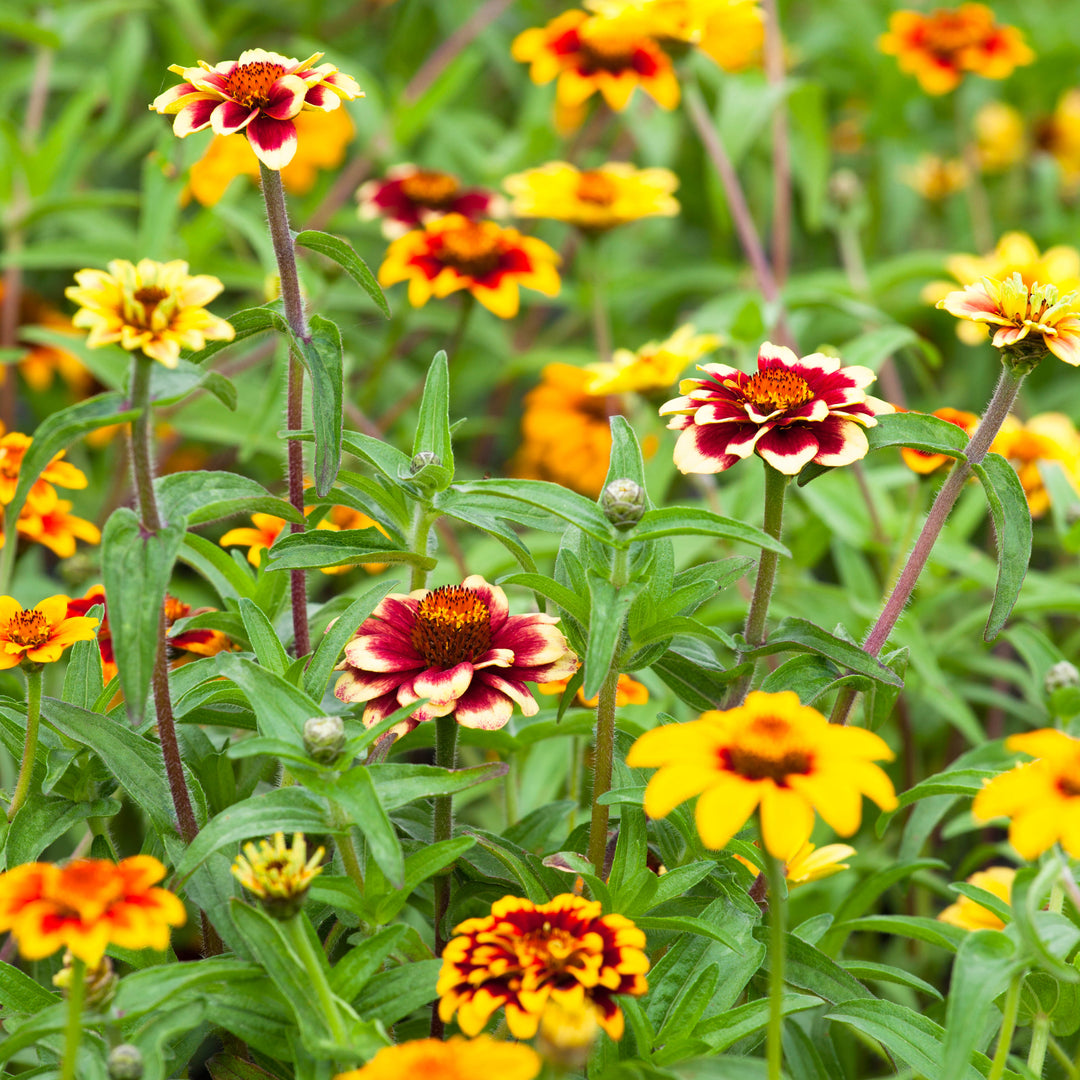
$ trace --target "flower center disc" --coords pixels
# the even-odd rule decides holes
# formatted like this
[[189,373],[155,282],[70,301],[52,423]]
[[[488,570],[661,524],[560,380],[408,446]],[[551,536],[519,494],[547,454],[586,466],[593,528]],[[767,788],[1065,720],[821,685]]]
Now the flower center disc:
[[577,197],[582,201],[601,206],[609,206],[613,204],[618,194],[617,186],[612,179],[599,171],[586,171],[581,174],[577,187]]
[[473,223],[469,223],[455,230],[446,232],[441,235],[438,257],[441,262],[452,267],[462,274],[480,279],[492,272],[499,264],[502,254],[498,236]]
[[490,616],[488,607],[476,591],[459,586],[443,586],[430,593],[420,601],[416,621],[411,633],[411,644],[433,667],[446,669],[466,661],[474,661],[489,649],[491,642]]
[[48,641],[49,629],[45,615],[41,612],[36,610],[18,612],[10,618],[6,635],[10,641],[17,645],[30,648],[36,648],[43,645]]
[[793,745],[792,732],[788,723],[779,717],[764,716],[756,719],[739,735],[737,744],[722,749],[720,756],[723,765],[748,780],[770,779],[782,787],[789,775],[810,773],[812,762],[812,755],[801,746]]
[[813,392],[803,378],[786,369],[769,369],[757,373],[748,379],[742,389],[745,399],[757,405],[780,409],[801,405],[813,398]]
[[615,33],[609,29],[593,34],[583,34],[580,43],[587,70],[621,71],[631,67],[640,40],[638,36],[624,33]]
[[237,103],[248,108],[266,103],[271,86],[286,73],[286,69],[278,64],[261,61],[238,66],[226,79],[228,96]]
[[448,174],[436,171],[422,170],[401,180],[401,190],[410,201],[432,208],[443,208],[451,204],[459,190],[460,185],[456,178]]
[[144,286],[133,293],[133,300],[142,305],[145,312],[145,320],[148,325],[156,307],[169,296],[169,291],[158,286]]

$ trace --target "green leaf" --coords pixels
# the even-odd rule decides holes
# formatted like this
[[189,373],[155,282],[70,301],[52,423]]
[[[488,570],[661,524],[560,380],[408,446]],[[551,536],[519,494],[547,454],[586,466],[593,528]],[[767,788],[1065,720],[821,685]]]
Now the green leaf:
[[342,443],[344,449],[368,462],[396,484],[401,476],[409,474],[411,458],[384,441],[361,433],[349,431],[344,433]]
[[463,769],[450,770],[435,766],[391,763],[382,763],[371,767],[370,773],[381,803],[386,811],[392,811],[418,799],[442,795],[452,795],[469,788],[505,776],[509,766],[501,762],[492,762]]
[[438,564],[435,558],[400,549],[387,549],[388,539],[373,527],[364,529],[334,531],[314,529],[307,532],[280,536],[266,554],[268,570],[324,568],[344,565],[382,563],[415,565],[431,571]]
[[622,636],[627,614],[641,583],[619,589],[591,570],[587,576],[590,596],[590,617],[583,675],[583,693],[587,699],[596,696],[613,665]]
[[222,599],[237,599],[242,596],[254,597],[256,590],[256,579],[246,561],[239,561],[217,544],[195,533],[188,533],[184,538],[184,547],[178,554],[179,560],[191,566],[212,584]]
[[270,306],[261,306],[256,308],[244,309],[231,315],[228,319],[234,330],[234,337],[227,341],[210,341],[203,349],[188,356],[188,363],[201,364],[220,351],[262,331],[273,329],[284,335],[288,335],[288,323],[280,310]]
[[[695,1027],[674,1028],[672,1032],[685,1034],[692,1029],[694,1038],[700,1038],[708,1043],[713,1052],[722,1052],[742,1039],[762,1031],[768,1026],[769,1004],[767,998],[747,1003],[717,1015],[708,1017]],[[782,1012],[785,1016],[821,1006],[821,999],[815,996],[785,993],[782,999]],[[671,1025],[665,1023],[665,1030]]]
[[[83,708],[92,709],[103,688],[103,678],[102,661],[97,638],[76,642],[68,654],[68,665],[65,673],[62,698]],[[87,610],[86,616],[100,620],[105,610],[103,605],[97,604]]]
[[294,244],[305,247],[329,258],[343,268],[361,287],[379,308],[386,318],[391,318],[391,311],[385,296],[375,277],[367,266],[348,241],[324,232],[313,230],[303,230],[294,237]]
[[447,353],[441,349],[434,357],[426,376],[413,445],[413,457],[423,452],[434,454],[448,474],[446,482],[437,486],[443,491],[453,479],[454,461],[449,416],[449,377]]
[[255,481],[234,472],[199,471],[167,474],[156,480],[155,489],[163,517],[168,520],[184,516],[190,528],[237,514],[268,513],[292,522],[303,523],[303,515],[285,500],[273,496]]
[[897,413],[878,415],[876,425],[865,430],[871,450],[893,447],[908,447],[928,453],[942,454],[964,461],[969,438],[962,428],[938,417],[916,412]]
[[369,980],[355,1002],[356,1011],[365,1020],[393,1024],[434,1000],[436,996],[436,984],[442,961],[437,958],[403,965],[378,974]]
[[74,826],[92,817],[105,818],[116,816],[122,805],[114,799],[97,799],[91,802],[72,802],[64,798],[54,798],[32,793],[13,819],[4,849],[6,865],[12,867],[35,861],[47,847]]
[[150,686],[156,651],[161,646],[161,613],[173,566],[185,536],[186,524],[182,518],[169,524],[156,534],[146,534],[133,510],[122,507],[113,512],[106,524],[102,538],[102,564],[112,642],[128,714],[134,723],[141,723]]
[[917,916],[868,916],[835,924],[829,933],[849,933],[859,931],[891,934],[915,940],[923,941],[955,952],[969,932],[959,927],[930,918]]
[[514,573],[498,578],[499,586],[516,585],[527,588],[552,601],[584,626],[589,624],[589,603],[572,590],[552,578],[536,573]]
[[[406,927],[399,924],[385,927],[357,944],[334,966],[330,978],[331,987],[336,994],[344,1000],[352,1002],[360,992],[367,981],[380,970],[387,957],[401,946],[407,935]],[[315,880],[312,889],[312,895],[317,897],[321,877]]]
[[404,884],[404,857],[400,842],[375,789],[370,771],[361,764],[344,771],[333,783],[320,784],[315,788],[341,806],[364,835],[372,858],[394,888],[401,889]]
[[[628,479],[635,482],[645,491],[646,485],[644,460],[636,434],[627,419],[621,415],[610,416],[609,422],[612,438],[612,446],[609,461],[609,468],[604,483],[604,487],[617,479]],[[646,494],[646,510],[652,509],[652,505]]]
[[112,1005],[127,1023],[169,1002],[183,992],[231,981],[257,977],[262,970],[250,962],[230,957],[206,957],[194,964],[163,964],[128,974],[121,981]]
[[197,389],[202,388],[213,394],[229,411],[235,411],[237,406],[237,391],[233,382],[219,372],[198,366],[185,359],[178,359],[172,368],[156,363],[151,370],[150,385],[150,400],[157,406],[175,405]]
[[0,961],[0,999],[4,1001],[5,1008],[17,1013],[35,1014],[45,1009],[60,1003],[60,996],[49,991],[19,969],[8,963]]
[[723,671],[716,667],[705,667],[699,661],[674,650],[669,650],[650,667],[678,697],[692,708],[702,711],[720,708],[730,681],[750,669],[751,665],[747,663]]
[[340,330],[336,324],[317,313],[310,318],[309,337],[304,339],[290,333],[290,338],[312,380],[312,411],[316,448],[315,475],[315,490],[320,497],[326,497],[336,478],[341,460],[343,425],[343,350]]
[[221,657],[219,670],[242,690],[255,712],[260,733],[271,737],[284,739],[299,746],[304,724],[308,718],[322,715],[322,710],[312,699],[279,675],[244,658],[230,654]]
[[663,537],[687,535],[700,535],[717,537],[732,541],[745,542],[790,558],[791,553],[788,548],[759,528],[695,507],[671,507],[647,511],[637,525],[623,535],[630,541],[656,540]]
[[380,898],[375,906],[374,921],[378,924],[385,924],[395,917],[405,905],[411,895],[420,884],[450,866],[477,843],[477,838],[472,836],[461,836],[427,845],[406,857],[404,868],[404,886]]
[[894,816],[908,805],[924,799],[942,795],[959,795],[972,797],[985,786],[985,782],[995,777],[1001,770],[966,768],[946,771],[929,777],[900,794],[896,809],[882,813],[878,821],[878,836],[882,835]]
[[1033,532],[1031,514],[1023,487],[1015,470],[1004,458],[991,452],[978,464],[971,467],[982,483],[994,523],[998,561],[998,577],[992,607],[984,632],[984,640],[991,641],[998,635],[1008,619],[1022,586],[1030,562]]
[[[793,986],[817,995],[824,1000],[835,1003],[861,997],[872,998],[871,993],[848,972],[820,950],[792,933],[787,933],[784,979]],[[762,941],[766,932],[764,927],[755,929],[755,935]],[[765,968],[769,969],[769,959],[766,955]]]
[[284,675],[292,662],[267,617],[252,600],[242,596],[239,602],[240,611],[247,637],[261,666],[278,675]]
[[908,987],[940,1001],[945,999],[936,987],[915,975],[891,965],[871,961],[846,959],[841,961],[841,966],[860,981],[874,981],[887,982]]
[[1010,904],[1013,914],[1013,922],[1007,929],[1025,946],[1030,958],[1040,968],[1065,983],[1080,984],[1080,970],[1064,961],[1080,939],[1080,929],[1060,913],[1040,910],[1042,905],[1053,884],[1060,878],[1062,868],[1059,856],[1054,856],[1040,869],[1026,866],[1017,872],[1010,895]]

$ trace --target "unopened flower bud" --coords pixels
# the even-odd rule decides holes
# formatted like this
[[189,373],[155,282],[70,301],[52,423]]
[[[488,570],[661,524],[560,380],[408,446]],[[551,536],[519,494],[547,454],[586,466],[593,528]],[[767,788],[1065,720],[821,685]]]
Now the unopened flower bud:
[[1048,696],[1058,690],[1080,686],[1080,670],[1070,662],[1063,660],[1050,667],[1046,673],[1044,680],[1044,690]]
[[429,451],[421,451],[412,458],[410,465],[410,471],[413,476],[429,465],[441,466],[442,462],[439,456]]
[[304,724],[303,733],[304,746],[309,756],[318,763],[325,765],[333,764],[340,755],[345,743],[345,733],[343,721],[340,716],[323,716],[309,718]]
[[839,211],[848,211],[858,203],[863,193],[863,186],[857,174],[849,169],[840,169],[830,177],[827,188],[829,199]]
[[133,1045],[125,1043],[114,1047],[108,1055],[107,1064],[110,1080],[141,1080],[144,1072],[144,1064],[143,1057],[139,1049]]
[[325,850],[320,846],[308,860],[305,836],[301,832],[294,833],[292,847],[287,847],[283,832],[276,832],[272,841],[262,840],[257,849],[254,843],[245,843],[242,855],[238,855],[232,867],[232,873],[246,889],[257,897],[266,913],[274,918],[282,920],[291,918],[301,910],[312,882],[320,872]]
[[634,481],[626,478],[612,480],[604,489],[600,498],[600,505],[609,522],[619,529],[629,529],[639,522],[645,510],[646,493],[644,489]]
[[[107,1006],[115,995],[119,981],[114,969],[112,960],[108,957],[103,957],[100,963],[94,967],[86,967],[84,974],[84,1002],[87,1007],[101,1009]],[[65,951],[61,969],[52,978],[53,985],[61,989],[64,997],[68,995],[73,976],[73,957],[70,951]]]

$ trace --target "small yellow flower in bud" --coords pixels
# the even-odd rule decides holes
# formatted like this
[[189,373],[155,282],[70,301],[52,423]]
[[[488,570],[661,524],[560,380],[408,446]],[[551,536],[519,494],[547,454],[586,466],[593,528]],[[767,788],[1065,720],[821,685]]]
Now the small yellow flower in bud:
[[286,846],[283,832],[276,832],[272,841],[261,840],[258,848],[251,842],[244,846],[244,854],[237,857],[231,869],[233,874],[247,890],[255,894],[266,912],[275,918],[283,920],[292,917],[301,910],[312,881],[320,872],[325,850],[320,846],[308,860],[304,833],[295,832],[291,849]]

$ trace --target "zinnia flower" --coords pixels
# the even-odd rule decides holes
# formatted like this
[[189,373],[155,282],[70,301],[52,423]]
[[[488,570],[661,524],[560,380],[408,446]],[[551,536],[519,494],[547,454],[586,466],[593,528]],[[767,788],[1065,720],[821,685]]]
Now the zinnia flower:
[[755,452],[781,473],[794,475],[811,462],[825,466],[846,465],[865,456],[869,448],[863,428],[876,425],[876,414],[893,411],[891,405],[866,395],[864,390],[876,377],[869,368],[858,366],[841,367],[840,359],[816,353],[800,359],[791,350],[765,342],[758,352],[758,372],[752,375],[721,364],[698,366],[708,377],[681,381],[682,396],[664,404],[660,415],[674,414],[668,427],[682,431],[673,454],[676,466],[684,473],[717,473]]
[[1074,423],[1064,413],[1049,412],[1037,415],[1024,424],[1014,416],[1007,416],[990,449],[1008,459],[1018,473],[1032,516],[1036,518],[1043,516],[1051,505],[1050,495],[1045,485],[1039,466],[1042,461],[1057,462],[1066,478],[1075,490],[1080,494],[1080,436]]
[[[996,348],[1014,350],[1020,341],[1042,338],[1042,347],[1074,367],[1080,365],[1080,291],[1061,295],[1054,285],[1026,285],[1017,272],[1003,281],[986,277],[962,290],[952,292],[936,304],[958,318],[999,327],[994,332],[992,342]],[[1035,340],[1036,353],[1043,353]]]
[[[57,373],[78,397],[84,396],[93,383],[94,377],[78,358],[68,350],[59,347],[16,339],[16,347],[27,350],[18,362],[19,372],[32,389],[39,392],[46,390],[51,386]],[[38,326],[63,333],[75,333],[71,320],[34,293],[21,289],[19,295],[17,318],[17,328]],[[0,304],[3,300],[4,288],[0,281]]]
[[[87,487],[87,478],[83,472],[63,459],[66,451],[60,451],[49,462],[29,490],[26,506],[36,513],[48,513],[55,509],[58,501],[58,495],[53,485],[71,489],[82,489]],[[15,495],[21,466],[26,453],[32,442],[32,437],[15,431],[0,436],[0,507],[10,504]]]
[[[42,513],[37,513],[29,506],[24,507],[16,523],[17,533],[31,541],[42,544],[60,558],[65,559],[75,555],[77,539],[94,545],[100,543],[101,533],[95,524],[70,513],[73,504],[67,500],[58,500],[51,509]],[[0,544],[4,540],[0,534]]]
[[[900,451],[904,463],[915,472],[921,475],[927,475],[946,465],[951,464],[955,459],[945,454],[931,453],[904,446]],[[973,413],[948,407],[943,407],[933,411],[932,416],[942,419],[959,427],[970,437],[978,425],[979,417]]]
[[246,889],[254,894],[270,915],[285,920],[300,911],[314,878],[321,873],[325,849],[320,846],[308,859],[305,835],[300,832],[294,834],[291,848],[287,846],[282,832],[275,832],[272,842],[261,839],[258,848],[251,842],[244,845],[243,854],[237,856],[231,869],[234,876]]
[[635,88],[639,86],[664,109],[674,109],[680,100],[680,89],[670,59],[653,39],[643,32],[638,18],[590,16],[585,11],[571,10],[559,15],[544,27],[526,30],[514,39],[511,49],[514,60],[530,64],[530,79],[541,86],[557,78],[556,102],[562,110],[578,110],[595,93],[601,93],[610,108],[617,112],[625,109]]
[[[969,930],[1004,930],[1005,923],[997,914],[965,895],[961,895],[957,901],[939,913],[938,920]],[[1013,867],[995,866],[968,876],[967,882],[990,893],[1009,904],[1011,900],[1011,889],[1017,872]]]
[[201,60],[198,67],[169,66],[169,70],[181,76],[185,81],[161,93],[148,108],[161,114],[174,115],[173,132],[181,138],[210,126],[218,136],[244,131],[256,156],[267,168],[277,171],[289,164],[296,152],[298,141],[294,117],[304,109],[335,110],[343,100],[364,96],[355,81],[330,64],[313,67],[324,54],[317,53],[302,61],[260,49],[243,51],[238,60],[221,62],[213,67]]
[[78,859],[61,868],[50,863],[26,863],[0,875],[0,931],[10,930],[24,959],[41,960],[64,946],[90,967],[98,966],[108,944],[135,951],[148,948],[160,951],[168,947],[171,927],[184,925],[187,916],[182,902],[172,892],[153,886],[165,876],[165,867],[150,855],[136,855],[115,864],[107,860]]
[[[649,701],[648,687],[622,672],[618,677],[615,704],[619,709],[629,704],[643,704]],[[538,685],[537,690],[544,696],[562,695],[569,682],[569,678]],[[587,708],[596,708],[599,701],[599,695],[586,699],[582,688],[579,688],[574,699],[577,703]]]
[[681,803],[697,795],[696,822],[701,841],[709,848],[721,849],[759,808],[764,848],[782,860],[809,841],[816,811],[841,836],[850,836],[859,828],[864,793],[886,811],[898,805],[890,779],[874,761],[894,757],[882,738],[865,729],[830,724],[817,709],[801,705],[795,692],[751,692],[744,704],[731,710],[706,712],[696,721],[666,725],[649,730],[633,744],[627,757],[627,766],[660,768],[646,787],[644,806],[649,817],[663,818]]
[[1023,118],[1017,109],[1003,102],[993,101],[984,105],[976,112],[973,122],[978,160],[982,170],[991,173],[1003,172],[1025,158],[1026,146]]
[[[846,844],[831,844],[818,848],[812,843],[806,842],[789,855],[782,859],[784,876],[791,887],[819,880],[850,868],[843,860],[856,854],[856,849]],[[755,874],[759,872],[758,867],[748,859],[736,853],[735,858]]]
[[[355,137],[356,128],[347,111],[342,108],[329,112],[316,110],[302,111],[293,118],[298,140],[297,151],[291,162],[281,170],[282,183],[286,191],[300,195],[306,194],[313,188],[320,171],[337,168],[344,161],[347,145]],[[257,181],[260,175],[259,162],[246,138],[217,135],[213,138],[202,156],[192,165],[184,195],[191,195],[203,206],[213,206],[221,199],[232,180],[239,175],[247,176]]]
[[547,296],[558,295],[560,280],[556,267],[561,259],[549,245],[491,221],[474,222],[455,212],[428,222],[424,229],[410,232],[391,243],[378,274],[380,284],[387,287],[402,281],[409,281],[408,298],[413,307],[422,307],[431,296],[442,298],[466,289],[484,306],[501,318],[512,318],[519,310],[519,286],[536,290]]
[[440,1016],[446,1023],[457,1013],[459,1027],[469,1036],[480,1032],[496,1009],[505,1005],[507,1026],[516,1039],[533,1038],[548,1001],[561,1003],[572,1009],[591,1004],[599,1024],[613,1040],[621,1038],[625,1020],[616,998],[625,994],[639,996],[646,993],[649,962],[644,952],[646,937],[629,919],[617,914],[603,915],[601,903],[565,893],[540,906],[526,899],[506,896],[492,905],[491,915],[462,922],[443,952],[443,964],[437,984]]
[[506,210],[505,201],[495,193],[479,188],[465,188],[453,174],[405,163],[387,170],[384,179],[367,181],[357,191],[360,220],[381,220],[383,235],[391,240],[438,218],[454,212],[472,220],[503,216]]
[[526,716],[540,711],[526,684],[549,682],[572,675],[580,664],[556,626],[558,618],[544,614],[510,615],[504,590],[473,574],[460,585],[415,591],[407,595],[391,593],[360,626],[344,649],[345,658],[337,668],[343,672],[335,687],[336,697],[345,702],[367,702],[362,719],[371,728],[398,708],[429,698],[426,704],[392,729],[400,737],[424,721],[453,713],[461,726],[491,730],[505,726],[516,702]]
[[486,1077],[495,1080],[533,1080],[541,1069],[541,1060],[532,1048],[517,1043],[497,1040],[484,1033],[473,1039],[454,1036],[445,1041],[432,1038],[414,1040],[381,1048],[369,1062],[359,1069],[336,1075],[335,1080],[470,1080]]
[[585,366],[593,377],[588,386],[588,392],[593,395],[600,395],[668,390],[688,366],[703,355],[716,349],[722,342],[720,336],[713,334],[697,334],[693,324],[685,324],[665,341],[647,343],[636,350],[615,349],[611,363],[596,362]]
[[997,24],[992,9],[981,3],[965,3],[955,9],[938,8],[928,15],[908,10],[896,11],[890,16],[889,31],[879,37],[878,46],[883,53],[897,57],[901,71],[915,76],[926,93],[937,95],[948,93],[959,85],[964,75],[971,72],[992,79],[1005,79],[1019,66],[1031,63],[1035,55],[1024,42],[1021,32],[1015,27]]
[[1080,741],[1054,729],[1042,729],[1009,737],[1004,744],[1008,750],[1028,754],[1037,760],[1019,765],[987,782],[974,798],[972,812],[977,821],[986,822],[999,817],[1009,817],[1009,842],[1025,860],[1033,860],[1058,841],[1071,856],[1080,858]]
[[23,663],[41,664],[55,662],[65,650],[77,641],[92,640],[99,620],[82,616],[68,617],[68,597],[57,595],[43,600],[32,609],[23,609],[15,599],[9,596],[0,596],[0,670],[13,668]]
[[68,618],[83,616],[93,607],[99,605],[104,608],[97,634],[98,645],[102,663],[103,682],[107,685],[118,674],[108,617],[104,587],[100,583],[89,587],[83,597],[68,599],[66,613]]
[[970,180],[966,164],[961,159],[955,158],[944,159],[937,155],[927,153],[921,155],[915,164],[907,166],[901,172],[902,180],[925,199],[932,202],[939,202],[951,195],[964,189]]
[[224,651],[234,651],[238,649],[223,632],[209,628],[187,629],[179,633],[171,633],[174,623],[190,616],[212,612],[217,609],[206,607],[193,610],[190,605],[166,593],[163,605],[165,617],[167,654],[174,668],[192,657],[185,658],[180,654],[187,653],[197,656],[212,656]]
[[72,321],[75,326],[90,330],[86,343],[91,349],[117,343],[128,351],[137,350],[171,368],[176,367],[181,348],[196,350],[203,348],[208,340],[232,341],[235,332],[231,324],[204,309],[224,289],[221,280],[208,275],[188,276],[188,263],[179,260],[163,263],[144,258],[136,265],[124,260],[114,260],[108,264],[109,273],[87,268],[74,274],[77,285],[65,289],[65,295],[81,307]]
[[519,217],[554,219],[570,223],[588,231],[602,231],[648,216],[674,216],[680,211],[679,203],[671,196],[678,186],[678,178],[669,170],[661,168],[638,169],[630,163],[612,162],[584,172],[565,162],[557,161],[504,178],[503,186],[512,197],[511,212]]

